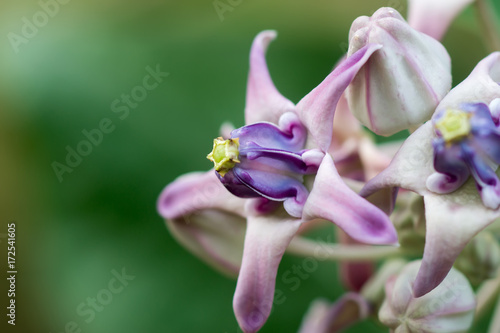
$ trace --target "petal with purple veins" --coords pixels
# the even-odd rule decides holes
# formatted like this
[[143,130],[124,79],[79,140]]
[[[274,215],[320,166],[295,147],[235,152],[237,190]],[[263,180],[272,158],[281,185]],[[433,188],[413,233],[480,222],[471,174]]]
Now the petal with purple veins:
[[271,200],[278,201],[284,201],[284,208],[290,215],[298,218],[302,216],[303,205],[305,204],[309,193],[301,181],[285,174],[273,173],[257,170],[259,169],[250,169],[234,168],[233,170],[237,179],[262,196]]
[[263,147],[273,149],[279,149],[298,152],[303,149],[305,143],[307,132],[305,128],[298,118],[296,114],[292,112],[288,112],[281,117],[279,127],[269,122],[260,122],[244,126],[231,132],[231,139],[239,139],[240,150],[243,150],[258,147]]

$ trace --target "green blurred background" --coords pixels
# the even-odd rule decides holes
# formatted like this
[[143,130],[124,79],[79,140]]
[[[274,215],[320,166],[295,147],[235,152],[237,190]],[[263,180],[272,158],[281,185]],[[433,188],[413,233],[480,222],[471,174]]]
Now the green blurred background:
[[[295,103],[322,80],[345,51],[350,24],[359,15],[371,15],[378,7],[391,5],[406,14],[406,1],[341,0],[297,1],[241,1],[231,8],[220,19],[211,0],[172,1],[164,0],[142,0],[71,1],[60,5],[59,11],[15,52],[8,37],[11,32],[21,35],[24,17],[30,20],[42,9],[37,1],[3,0],[0,6],[0,34],[3,38],[0,53],[0,234],[7,233],[7,223],[17,222],[17,318],[15,327],[6,325],[6,240],[0,237],[1,301],[0,332],[66,332],[68,322],[75,322],[84,333],[135,332],[239,332],[232,310],[232,297],[236,282],[215,272],[185,250],[172,238],[155,209],[156,199],[163,187],[183,173],[210,168],[210,162],[205,159],[222,122],[230,121],[237,126],[242,126],[249,49],[254,36],[263,29],[276,29],[280,34],[267,53],[270,71],[279,90]],[[262,332],[296,332],[304,313],[313,299],[323,296],[333,301],[343,293],[335,264],[325,262],[293,292],[279,280],[277,287],[284,291],[286,301],[275,308]],[[455,83],[461,81],[487,52],[481,41],[473,10],[467,10],[453,25],[444,41],[452,57]],[[52,167],[54,161],[65,163],[67,145],[74,149],[84,137],[82,131],[95,129],[103,118],[109,118],[115,127],[71,173],[65,173],[60,183]],[[157,67],[170,74],[123,120],[111,108],[111,102],[141,83],[148,67]],[[87,323],[89,317],[77,314],[78,305],[107,287],[114,273],[123,269],[135,278]],[[386,332],[372,322],[355,326],[350,331]],[[279,269],[284,272],[303,259],[286,256]]]

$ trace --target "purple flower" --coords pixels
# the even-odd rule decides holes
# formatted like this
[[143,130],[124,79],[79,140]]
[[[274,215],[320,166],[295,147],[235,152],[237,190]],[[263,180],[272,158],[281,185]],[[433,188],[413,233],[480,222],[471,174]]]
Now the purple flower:
[[499,103],[500,99],[495,99],[491,104],[491,109],[485,103],[463,104],[456,109],[443,109],[438,111],[433,118],[432,122],[437,137],[432,142],[434,153],[434,168],[436,172],[427,179],[427,188],[436,193],[451,193],[461,186],[472,176],[484,205],[492,209],[497,209],[500,204],[500,181],[492,167],[496,169],[500,161],[500,137],[498,112],[500,112]]
[[495,52],[479,62],[467,79],[457,86],[442,100],[432,121],[428,122],[416,130],[405,142],[387,169],[366,184],[360,195],[367,196],[379,192],[388,194],[384,207],[391,207],[393,188],[399,187],[416,192],[424,197],[426,221],[426,240],[422,264],[412,289],[416,297],[422,296],[435,288],[446,276],[457,257],[468,242],[480,231],[500,216],[498,186],[499,149],[497,136],[500,90],[500,52]]
[[[273,31],[264,31],[255,38],[250,55],[250,67],[245,114],[247,126],[231,131],[231,137],[226,140],[218,139],[210,156],[214,161],[216,170],[203,174],[196,174],[179,179],[165,188],[158,201],[158,210],[169,224],[187,222],[185,217],[194,214],[204,216],[215,211],[228,218],[226,225],[246,219],[246,231],[243,254],[233,304],[237,319],[244,332],[257,332],[266,321],[272,308],[277,269],[285,250],[302,223],[316,219],[325,219],[335,223],[356,240],[373,244],[394,244],[397,240],[396,232],[387,215],[351,190],[341,179],[328,152],[333,134],[333,114],[338,100],[359,69],[380,46],[372,44],[366,46],[340,64],[322,83],[295,105],[279,93],[270,78],[265,59],[265,53],[269,43],[277,34]],[[205,249],[216,255],[214,261],[234,269],[235,260],[226,260],[224,252],[213,239],[223,238],[226,251],[237,247],[225,237],[219,237],[219,233],[212,233],[212,237],[204,237]],[[185,231],[190,233],[185,239],[196,242],[202,232],[188,223]],[[229,190],[224,193],[222,184]],[[205,187],[213,190],[202,191]],[[199,191],[207,194],[200,196]]]

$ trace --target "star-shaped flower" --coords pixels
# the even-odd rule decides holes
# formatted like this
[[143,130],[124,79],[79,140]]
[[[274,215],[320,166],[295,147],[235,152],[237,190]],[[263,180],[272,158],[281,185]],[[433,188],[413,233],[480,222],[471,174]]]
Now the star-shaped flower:
[[[184,176],[165,188],[158,201],[158,209],[176,235],[196,253],[227,271],[237,270],[236,254],[226,252],[236,248],[230,237],[230,224],[236,222],[236,236],[241,238],[241,222],[247,219],[243,255],[233,305],[237,319],[244,332],[257,332],[268,318],[272,307],[277,269],[285,250],[303,222],[319,219],[331,220],[355,240],[372,244],[393,244],[398,241],[395,229],[385,213],[355,193],[342,181],[328,152],[332,139],[334,110],[340,97],[359,69],[380,46],[375,44],[367,45],[341,63],[322,83],[295,105],[279,93],[270,78],[265,59],[265,53],[269,43],[277,34],[273,31],[264,31],[255,38],[250,55],[250,69],[245,112],[246,126],[232,131],[229,139],[216,141],[210,158],[214,160],[216,169],[207,173]],[[228,229],[217,232],[212,225],[200,222],[199,218],[208,217],[214,222],[214,213],[221,227]],[[196,216],[196,225],[187,223],[192,215]]]
[[[413,287],[415,298],[432,291],[445,278],[464,246],[479,232],[500,216],[500,182],[498,176],[498,166],[500,162],[500,131],[498,127],[500,110],[500,52],[495,52],[479,62],[467,79],[450,91],[438,106],[432,120],[418,128],[405,142],[387,169],[366,184],[360,194],[366,197],[378,192],[394,193],[393,188],[399,187],[416,192],[424,197],[426,221],[426,240],[422,264]],[[391,206],[391,200],[386,200],[385,207]]]

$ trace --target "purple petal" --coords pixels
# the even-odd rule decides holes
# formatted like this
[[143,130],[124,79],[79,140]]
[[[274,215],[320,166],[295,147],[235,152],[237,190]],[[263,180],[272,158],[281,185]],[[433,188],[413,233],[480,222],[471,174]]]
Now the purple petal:
[[284,201],[284,208],[291,216],[298,217],[302,217],[302,210],[308,196],[308,192],[302,182],[288,175],[263,171],[256,169],[250,169],[234,168],[233,170],[237,179],[262,196],[271,200],[278,201]]
[[204,173],[198,172],[186,174],[180,177],[166,187],[161,193],[157,203],[157,209],[160,215],[167,219],[173,219],[194,214],[203,209],[216,209],[243,216],[245,200],[237,197],[228,192],[220,182],[215,174],[215,171],[211,170]]
[[278,149],[295,152],[298,152],[303,149],[306,139],[307,131],[294,112],[288,112],[279,118],[279,126],[266,122],[259,122],[242,127],[231,132],[231,139],[239,138],[240,151],[257,147],[263,147],[271,149]]
[[276,216],[272,217],[258,216],[260,217],[250,217],[248,220],[242,264],[233,301],[233,307],[238,323],[245,333],[257,332],[266,322],[272,307],[275,288],[275,283],[278,267],[285,250],[301,224],[300,220],[284,219]]
[[484,161],[483,157],[479,156],[476,152],[465,144],[462,144],[470,172],[474,179],[483,202],[486,207],[493,209],[497,209],[500,204],[500,181],[495,173],[488,164]]
[[453,193],[447,195],[427,194],[424,198],[426,213],[426,240],[422,264],[413,287],[415,298],[426,294],[440,284],[448,273],[457,257],[468,242],[480,231],[500,216],[500,212],[488,209],[482,203],[478,195],[473,182],[469,182]]
[[250,124],[261,121],[267,121],[278,124],[278,120],[282,114],[288,111],[293,111],[295,107],[293,103],[281,95],[276,88],[269,74],[265,58],[265,54],[269,44],[277,35],[275,31],[268,30],[258,34],[253,43],[250,54],[250,69],[247,87],[245,114],[245,118],[246,124]]
[[447,147],[443,139],[437,139],[433,142],[434,156],[434,167],[437,172],[429,176],[426,181],[426,184],[429,190],[438,193],[449,193],[454,191],[464,184],[470,176],[469,170],[465,162],[460,145],[454,145]]
[[[237,166],[246,169],[253,169],[268,170],[272,173],[272,170],[279,170],[283,173],[292,172],[300,175],[309,174],[315,174],[320,164],[316,165],[316,160],[318,156],[313,156],[315,160],[308,159],[304,160],[301,154],[276,149],[258,148],[252,148],[250,149],[240,150],[240,156],[241,164]],[[305,157],[312,157],[308,153]]]
[[309,136],[313,139],[306,144],[306,148],[311,148],[318,147],[324,151],[327,151],[331,143],[333,127],[333,118],[337,103],[344,91],[360,69],[375,51],[383,46],[376,44],[369,44],[358,51],[346,59],[329,74],[322,83],[321,83],[297,104],[297,112],[302,122],[309,130]]
[[369,202],[359,196],[353,191],[343,182],[335,168],[333,161],[330,155],[326,155],[319,169],[311,192],[304,208],[304,219],[313,219],[317,218],[329,220],[337,225],[355,240],[365,243],[374,244],[393,244],[397,243],[397,237],[396,230],[386,214]]

